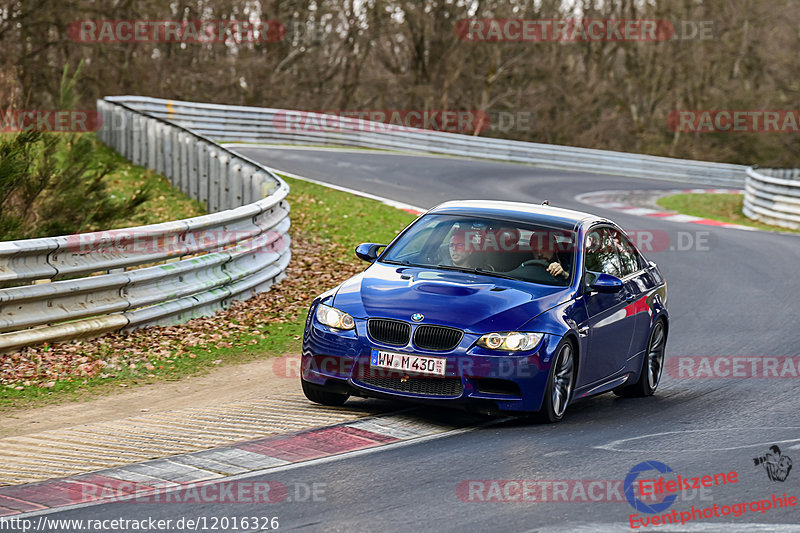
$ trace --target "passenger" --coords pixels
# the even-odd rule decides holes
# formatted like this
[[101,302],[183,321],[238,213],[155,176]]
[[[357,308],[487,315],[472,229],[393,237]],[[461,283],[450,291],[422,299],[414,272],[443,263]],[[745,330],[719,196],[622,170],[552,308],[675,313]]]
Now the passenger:
[[588,234],[586,240],[586,245],[584,259],[586,271],[601,272],[603,271],[600,250],[601,252],[601,237],[599,232],[596,230]]
[[525,262],[538,262],[544,266],[547,272],[554,277],[568,279],[570,275],[558,253],[558,247],[554,233],[550,232],[540,231],[532,233],[529,241],[531,250],[533,255],[533,259]]

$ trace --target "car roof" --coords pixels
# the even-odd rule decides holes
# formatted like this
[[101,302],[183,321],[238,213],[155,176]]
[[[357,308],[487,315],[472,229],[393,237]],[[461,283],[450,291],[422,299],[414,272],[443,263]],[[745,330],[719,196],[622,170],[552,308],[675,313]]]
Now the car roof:
[[449,201],[438,205],[429,210],[428,214],[448,214],[495,218],[513,222],[530,223],[571,230],[583,223],[602,222],[611,222],[607,219],[583,212],[551,206],[518,202],[483,200],[461,200],[457,201]]

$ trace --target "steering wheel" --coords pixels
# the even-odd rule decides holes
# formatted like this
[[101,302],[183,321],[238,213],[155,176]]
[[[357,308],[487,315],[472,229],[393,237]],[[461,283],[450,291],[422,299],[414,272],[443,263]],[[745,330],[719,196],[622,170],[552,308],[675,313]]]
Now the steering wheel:
[[531,259],[525,261],[520,265],[521,267],[530,266],[537,266],[541,267],[545,269],[549,267],[549,263],[545,260],[539,259]]

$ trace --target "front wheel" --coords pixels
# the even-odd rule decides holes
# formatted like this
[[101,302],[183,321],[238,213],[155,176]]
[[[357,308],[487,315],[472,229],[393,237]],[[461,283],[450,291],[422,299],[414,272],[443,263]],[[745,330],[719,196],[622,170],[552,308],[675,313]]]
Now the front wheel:
[[618,388],[613,391],[616,395],[624,397],[643,397],[653,395],[657,388],[663,371],[665,354],[666,334],[666,330],[663,320],[658,320],[653,328],[643,359],[642,365],[638,381],[632,385]]
[[551,367],[542,407],[536,417],[540,422],[549,423],[559,422],[563,417],[571,397],[574,384],[575,368],[574,354],[572,344],[566,340],[560,347]]
[[333,392],[325,389],[325,387],[311,383],[301,379],[302,389],[306,398],[313,402],[324,405],[331,406],[340,406],[344,404],[349,397],[349,394]]

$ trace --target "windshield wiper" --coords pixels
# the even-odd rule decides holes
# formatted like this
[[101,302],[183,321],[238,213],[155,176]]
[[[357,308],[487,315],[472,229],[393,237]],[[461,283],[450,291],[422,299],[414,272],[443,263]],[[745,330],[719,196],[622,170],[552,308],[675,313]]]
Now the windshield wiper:
[[474,272],[472,271],[474,270],[461,267],[458,267],[453,265],[439,264],[440,265],[436,265],[436,268],[447,270],[451,270],[463,272]]
[[485,275],[491,276],[498,277],[511,280],[520,281],[518,278],[502,273],[499,273],[495,271],[488,271],[480,268],[476,268],[475,271]]
[[399,261],[393,260],[383,260],[382,263],[389,264],[405,266],[409,267],[430,268],[434,265],[425,265],[412,263],[406,260]]
[[468,273],[478,274],[502,278],[516,281],[520,281],[519,279],[505,274],[479,268],[474,268],[474,269],[455,266],[453,265],[447,265],[441,264],[436,267],[446,270],[450,270]]

